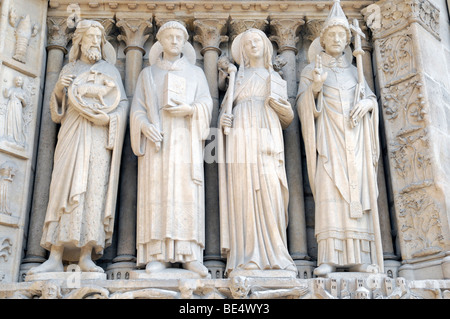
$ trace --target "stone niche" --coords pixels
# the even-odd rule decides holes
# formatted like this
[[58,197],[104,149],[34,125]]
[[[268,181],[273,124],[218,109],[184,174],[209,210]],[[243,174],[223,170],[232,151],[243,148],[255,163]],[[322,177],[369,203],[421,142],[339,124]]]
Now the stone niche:
[[[446,195],[450,193],[450,120],[450,25],[446,0],[371,1],[340,0],[348,20],[358,19],[367,39],[363,40],[365,76],[379,100],[383,159],[378,176],[380,217],[385,266],[385,273],[374,275],[344,272],[334,273],[325,278],[312,278],[317,256],[317,243],[314,237],[314,203],[307,179],[303,146],[297,117],[284,133],[287,173],[290,192],[288,248],[299,271],[299,278],[223,278],[224,260],[220,257],[217,165],[205,163],[206,195],[206,242],[204,261],[210,271],[211,279],[162,280],[129,278],[135,269],[136,201],[136,161],[126,136],[122,160],[121,180],[113,242],[98,264],[105,269],[108,280],[92,280],[77,271],[59,280],[24,281],[26,270],[47,259],[47,252],[39,246],[46,207],[54,149],[58,128],[50,119],[48,100],[71,45],[71,36],[78,19],[95,19],[102,23],[117,53],[117,63],[128,96],[131,102],[138,74],[148,63],[148,55],[158,29],[164,22],[175,19],[186,25],[197,56],[196,64],[204,69],[214,104],[212,127],[216,127],[218,109],[224,94],[218,82],[217,62],[222,55],[230,56],[231,41],[240,33],[251,27],[265,31],[274,45],[275,68],[287,82],[289,102],[295,103],[300,73],[308,63],[308,47],[318,35],[333,1],[283,1],[196,0],[178,1],[120,0],[106,1],[84,0],[2,0],[1,6],[0,40],[0,298],[100,298],[107,299],[156,298],[253,299],[264,298],[301,299],[407,299],[416,298],[437,299],[450,298],[450,205]],[[23,94],[21,138],[15,138],[7,132],[8,106],[13,104],[17,76],[21,77]],[[206,147],[213,148],[212,137]]]

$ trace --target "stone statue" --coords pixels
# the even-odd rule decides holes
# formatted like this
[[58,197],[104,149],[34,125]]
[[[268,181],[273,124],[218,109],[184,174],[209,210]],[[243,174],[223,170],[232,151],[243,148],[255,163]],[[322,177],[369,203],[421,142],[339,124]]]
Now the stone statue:
[[131,145],[138,158],[137,247],[137,267],[146,267],[146,272],[158,276],[170,267],[171,263],[181,263],[184,269],[204,277],[208,275],[208,270],[203,264],[203,253],[205,242],[205,220],[203,157],[204,140],[208,137],[212,108],[212,101],[205,75],[201,69],[195,65],[195,51],[188,41],[187,29],[177,21],[170,21],[161,26],[157,34],[157,40],[150,52],[150,66],[145,68],[139,76],[131,109],[130,122]]
[[287,276],[295,276],[297,270],[287,248],[286,230],[288,221],[288,201],[289,195],[284,160],[284,145],[282,129],[287,127],[293,119],[293,110],[287,99],[286,83],[272,67],[272,44],[264,33],[257,29],[250,29],[235,38],[232,45],[233,60],[239,64],[239,70],[234,81],[236,68],[232,63],[226,71],[230,78],[227,92],[222,104],[219,119],[218,148],[220,189],[219,193],[221,226],[220,230],[222,255],[227,258],[226,274],[231,277],[244,272],[270,276],[268,270],[284,270]]
[[61,124],[54,156],[54,164],[50,186],[49,199],[41,243],[43,247],[50,251],[49,259],[41,265],[30,270],[29,274],[63,271],[63,260],[76,261],[83,272],[104,272],[93,261],[101,256],[105,247],[111,244],[113,230],[121,153],[129,106],[119,72],[114,65],[116,60],[114,48],[106,39],[104,29],[99,22],[88,20],[81,20],[78,24],[73,37],[73,45],[69,54],[69,62],[62,70],[51,97],[50,108],[53,121]]
[[359,70],[351,64],[351,59],[344,53],[350,42],[351,34],[350,26],[338,1],[335,2],[321,32],[319,50],[313,55],[312,62],[302,71],[297,100],[297,105],[305,146],[308,175],[315,202],[315,233],[318,244],[318,266],[313,273],[318,276],[323,276],[340,268],[348,268],[352,271],[375,272],[382,263],[382,254],[378,245],[380,238],[376,199],[378,195],[376,172],[379,155],[378,124],[378,108],[376,98],[363,78],[358,77]]
[[15,86],[9,89],[5,88],[3,92],[4,97],[8,99],[6,111],[5,135],[7,139],[19,145],[24,146],[25,142],[23,114],[23,109],[30,103],[29,98],[26,91],[23,89],[24,81],[22,76],[16,76],[14,79],[14,84]]

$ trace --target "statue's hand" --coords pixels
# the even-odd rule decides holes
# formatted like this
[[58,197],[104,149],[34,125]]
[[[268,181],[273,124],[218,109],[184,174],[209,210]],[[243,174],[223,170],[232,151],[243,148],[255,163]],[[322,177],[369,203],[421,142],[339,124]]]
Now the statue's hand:
[[221,126],[225,128],[226,127],[230,128],[232,127],[233,119],[233,114],[231,114],[223,113],[220,119],[220,122]]
[[194,113],[194,109],[195,108],[190,105],[178,100],[172,99],[172,101],[178,105],[174,106],[168,106],[164,107],[164,110],[168,111],[171,115],[179,117],[190,116]]
[[314,95],[316,95],[322,90],[323,84],[326,80],[328,75],[328,73],[323,71],[322,62],[322,60],[319,54],[316,57],[315,68],[313,72],[313,79],[312,88]]
[[162,142],[163,138],[163,132],[160,131],[154,124],[148,123],[147,125],[143,126],[142,131],[143,134],[153,142],[155,143],[160,142]]
[[364,116],[367,112],[372,111],[374,108],[374,104],[373,100],[369,99],[361,99],[360,101],[356,103],[356,104],[350,112],[350,116],[355,122],[359,122]]
[[237,71],[237,69],[235,65],[231,63],[228,65],[227,72],[229,74],[238,72]]
[[70,75],[65,75],[60,78],[56,84],[56,88],[60,91],[64,90],[63,89],[68,87],[73,81],[75,77],[75,75],[69,74]]
[[291,104],[286,100],[279,98],[281,99],[276,100],[272,97],[270,97],[268,101],[269,105],[276,111],[279,111],[284,110],[287,108],[291,108]]

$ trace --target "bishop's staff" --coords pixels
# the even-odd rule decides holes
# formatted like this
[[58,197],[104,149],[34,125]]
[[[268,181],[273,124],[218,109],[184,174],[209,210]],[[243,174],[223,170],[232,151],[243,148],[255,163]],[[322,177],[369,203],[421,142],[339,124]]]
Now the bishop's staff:
[[[356,89],[353,107],[355,107],[360,100],[365,98],[365,82],[362,57],[365,53],[362,48],[361,43],[361,37],[366,38],[359,26],[358,20],[355,18],[350,26],[351,31],[353,32],[355,38],[353,55],[355,56],[356,60],[358,76],[358,81]],[[382,250],[381,234],[376,193],[376,189],[371,189],[370,191],[371,213],[374,232],[377,263],[380,271],[382,274],[384,271],[384,262]],[[369,180],[370,185],[375,185],[376,181],[373,174],[368,174],[370,181]],[[352,118],[353,127],[357,125],[359,121],[355,118]],[[371,153],[366,155],[371,156]]]
[[[358,20],[354,19],[352,24],[350,26],[351,31],[353,32],[355,37],[354,46],[353,56],[355,56],[356,60],[357,69],[358,75],[358,82],[356,87],[354,100],[353,107],[355,107],[360,100],[365,98],[365,82],[362,57],[365,53],[362,48],[361,43],[361,37],[365,38],[365,34],[362,31],[359,26]],[[354,128],[358,123],[358,119],[352,117],[352,122]]]

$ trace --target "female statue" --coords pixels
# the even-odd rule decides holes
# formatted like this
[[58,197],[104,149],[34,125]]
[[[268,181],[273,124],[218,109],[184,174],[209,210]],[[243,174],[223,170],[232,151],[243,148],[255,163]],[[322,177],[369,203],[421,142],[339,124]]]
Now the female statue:
[[222,253],[227,259],[226,273],[229,277],[233,270],[287,270],[287,276],[295,276],[297,271],[287,249],[286,230],[288,219],[287,210],[289,196],[284,161],[284,146],[282,128],[286,128],[293,119],[293,112],[290,104],[287,100],[287,93],[285,83],[272,67],[272,45],[264,33],[256,29],[250,29],[236,37],[232,46],[233,59],[240,65],[235,82],[233,80],[236,69],[234,65],[229,65],[226,71],[230,74],[229,88],[223,102],[219,120],[219,163],[221,230],[221,245]]

